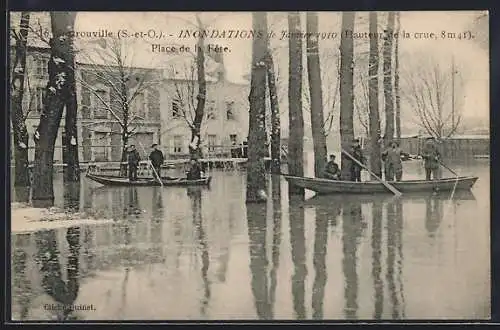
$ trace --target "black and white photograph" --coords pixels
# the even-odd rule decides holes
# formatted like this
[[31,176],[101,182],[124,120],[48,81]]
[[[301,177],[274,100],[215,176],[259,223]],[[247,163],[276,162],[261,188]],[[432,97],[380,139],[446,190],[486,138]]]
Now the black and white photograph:
[[326,320],[486,320],[491,319],[489,11],[443,11],[161,12],[21,11],[9,13],[10,58],[8,71],[10,132],[11,321],[71,321]]

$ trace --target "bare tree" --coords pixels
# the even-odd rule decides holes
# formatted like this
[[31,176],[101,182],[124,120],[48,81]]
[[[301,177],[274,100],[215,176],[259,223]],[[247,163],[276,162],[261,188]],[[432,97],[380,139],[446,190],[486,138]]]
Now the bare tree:
[[439,139],[452,136],[457,130],[461,122],[461,106],[460,101],[455,99],[454,95],[459,94],[455,91],[460,91],[461,86],[461,82],[456,82],[457,78],[457,71],[453,64],[448,67],[444,67],[435,59],[424,54],[418,54],[408,62],[410,62],[403,72],[402,79],[404,95],[403,96],[409,104],[413,112],[416,123],[420,126],[430,135]]
[[[302,83],[303,79],[302,52],[302,38],[292,37],[289,40],[289,80],[288,89],[289,123],[288,162],[288,170],[291,175],[299,176],[303,176],[304,172],[303,163],[303,149],[304,125],[302,103]],[[294,35],[300,32],[301,26],[300,14],[296,12],[288,14],[288,31]],[[290,187],[289,192],[303,196],[304,192],[303,188]]]
[[307,63],[309,87],[311,104],[311,125],[314,148],[314,155],[315,161],[314,168],[316,177],[322,177],[322,170],[327,159],[327,155],[326,136],[324,128],[323,100],[321,74],[318,39],[315,35],[318,31],[318,18],[317,13],[311,12],[307,12],[307,32],[313,35],[307,38]]
[[278,175],[281,171],[281,135],[280,112],[279,108],[278,95],[273,57],[269,49],[268,50],[266,59],[267,73],[267,80],[269,91],[271,118],[271,172]]
[[384,145],[388,145],[390,141],[394,138],[394,100],[393,95],[392,68],[393,42],[394,23],[395,19],[394,12],[389,12],[387,27],[385,32],[383,48],[383,69],[384,75],[383,79],[385,111],[385,122]]
[[[399,142],[401,138],[401,105],[400,88],[399,65],[399,37],[395,39],[394,62],[394,79],[395,101],[395,112],[396,136]],[[396,32],[399,36],[400,30],[400,12],[396,12]]]
[[15,54],[14,61],[12,65],[11,102],[12,128],[13,128],[15,164],[15,178],[14,182],[15,186],[23,186],[25,187],[30,185],[28,151],[28,134],[26,124],[26,118],[30,107],[28,107],[28,111],[24,111],[23,106],[23,102],[26,73],[26,61],[27,41],[29,29],[30,12],[22,12],[20,21],[19,30],[12,29],[11,34],[15,41]]
[[[81,66],[81,75],[77,78],[82,87],[82,103],[89,106],[92,95],[97,103],[93,110],[103,111],[99,115],[107,118],[109,114],[114,122],[118,124],[118,130],[114,129],[110,134],[120,134],[122,143],[121,174],[125,176],[127,171],[126,158],[126,149],[130,138],[135,134],[137,129],[141,124],[140,120],[144,120],[144,114],[135,112],[134,105],[140,94],[144,97],[146,91],[158,97],[158,92],[155,87],[159,80],[154,69],[137,68],[131,65],[132,60],[128,57],[134,54],[127,49],[127,43],[121,39],[108,38],[98,40],[99,49],[93,52],[80,52],[86,64]],[[90,115],[90,113],[84,113],[84,117]],[[109,90],[108,94],[105,89]]]
[[54,148],[57,135],[64,107],[71,93],[71,82],[67,79],[72,70],[71,64],[72,44],[72,38],[76,13],[72,12],[50,12],[51,20],[52,38],[50,39],[51,53],[48,68],[49,80],[47,84],[43,110],[40,116],[40,122],[35,133],[35,162],[33,182],[32,200],[35,207],[40,207],[53,205],[54,201],[53,180],[53,170]]
[[[199,145],[200,145],[200,134],[206,100],[206,88],[205,65],[204,33],[200,33],[197,42],[197,53],[196,60],[197,68],[198,88],[197,103],[195,111],[195,115],[192,128],[191,129],[191,142],[189,146],[190,154],[196,157],[201,157]],[[199,14],[196,14],[196,20],[199,29],[203,29],[203,27]]]
[[[340,72],[340,129],[341,145],[342,149],[349,150],[354,136],[353,120],[354,104],[353,69],[354,65],[353,56],[354,52],[353,39],[348,37],[342,37],[340,44],[341,63]],[[353,12],[342,12],[342,25],[341,32],[343,36],[348,31],[354,31],[355,15]],[[345,179],[350,177],[350,168],[353,161],[342,153],[341,170],[341,176]]]
[[[249,113],[248,157],[247,170],[247,179],[246,202],[249,203],[265,201],[266,182],[264,158],[267,153],[266,142],[267,142],[265,121],[266,107],[266,57],[268,53],[268,43],[266,37],[253,39],[252,49],[251,86],[249,97],[249,102],[250,106]],[[267,14],[264,12],[252,12],[252,23],[254,31],[260,30],[267,37]]]

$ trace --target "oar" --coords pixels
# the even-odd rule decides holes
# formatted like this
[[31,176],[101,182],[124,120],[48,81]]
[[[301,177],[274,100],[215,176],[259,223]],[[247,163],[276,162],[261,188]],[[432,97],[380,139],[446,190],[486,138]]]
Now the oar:
[[159,174],[156,170],[152,164],[152,162],[150,160],[144,147],[140,141],[138,141],[145,154],[148,164],[150,165],[153,170],[153,171],[156,175],[158,179],[158,181],[163,188],[163,183],[161,178]]
[[438,159],[437,158],[438,163],[453,174],[454,175],[457,177],[459,177],[459,175],[453,170],[446,165]]
[[395,195],[399,197],[400,196],[403,194],[394,187],[387,182],[383,180],[375,174],[368,168],[363,164],[355,158],[342,148],[341,151],[360,166],[364,168],[366,170],[380,182],[389,190]]

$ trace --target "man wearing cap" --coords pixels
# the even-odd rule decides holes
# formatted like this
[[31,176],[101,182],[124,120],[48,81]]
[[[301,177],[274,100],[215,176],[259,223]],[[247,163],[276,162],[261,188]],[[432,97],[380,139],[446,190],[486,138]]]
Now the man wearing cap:
[[339,166],[335,162],[335,155],[331,154],[330,159],[325,166],[323,173],[324,178],[334,180],[339,180],[340,178],[340,170]]
[[431,180],[431,173],[433,180],[439,179],[439,170],[440,160],[441,156],[437,146],[434,138],[430,136],[427,140],[423,148],[422,153],[422,157],[424,160],[424,164],[426,175],[426,180]]
[[[353,142],[352,150],[351,155],[362,164],[365,164],[366,162],[361,146],[359,142],[359,139],[354,139]],[[362,168],[357,162],[353,161],[352,160],[351,167],[351,181],[360,182],[361,182],[361,172]]]
[[152,147],[152,151],[149,156],[149,159],[154,169],[154,176],[161,176],[161,165],[163,164],[164,160],[164,156],[161,150],[159,150],[158,145],[159,144],[153,144]]

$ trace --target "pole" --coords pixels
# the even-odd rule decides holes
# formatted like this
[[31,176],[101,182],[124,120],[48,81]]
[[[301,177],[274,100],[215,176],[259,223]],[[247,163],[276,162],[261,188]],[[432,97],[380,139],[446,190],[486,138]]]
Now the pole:
[[163,183],[159,174],[154,167],[151,162],[144,147],[140,141],[138,141],[139,144],[143,150],[146,156],[148,163],[151,167],[157,178],[161,186],[163,187]]
[[452,110],[451,108],[452,116],[452,124],[451,128],[453,131],[455,124],[455,63],[454,56],[452,56],[452,99],[452,105],[451,103]]
[[347,152],[342,148],[341,151],[360,166],[364,168],[366,170],[380,182],[389,190],[395,195],[398,197],[402,195],[403,194],[394,187],[387,182],[383,180],[375,174],[368,168],[363,164]]

